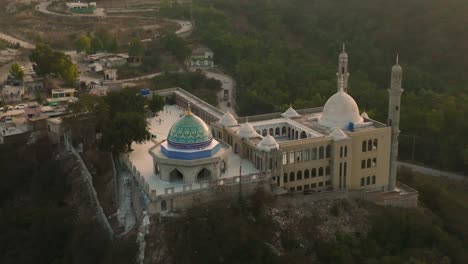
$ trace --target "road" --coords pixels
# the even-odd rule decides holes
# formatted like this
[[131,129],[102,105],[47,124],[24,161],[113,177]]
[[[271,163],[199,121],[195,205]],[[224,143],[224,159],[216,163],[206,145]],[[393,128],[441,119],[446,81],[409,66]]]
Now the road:
[[36,46],[32,44],[14,37],[0,32],[0,39],[1,39],[13,44],[19,43],[22,48],[29,49],[34,49],[35,47]]
[[446,177],[453,180],[464,181],[468,180],[468,177],[463,175],[451,172],[444,171],[427,167],[410,163],[406,162],[399,161],[398,163],[398,167],[400,168],[404,167],[409,168],[413,171],[421,173],[427,175],[437,177]]
[[[204,71],[205,76],[209,78],[213,78],[222,82],[222,89],[218,94],[218,107],[222,112],[230,111],[236,118],[237,116],[234,109],[235,100],[234,102],[234,80],[229,76],[223,74],[206,71]],[[223,100],[224,98],[224,90],[228,90],[229,92],[229,97],[227,101]],[[230,102],[230,106],[227,105],[227,102]]]

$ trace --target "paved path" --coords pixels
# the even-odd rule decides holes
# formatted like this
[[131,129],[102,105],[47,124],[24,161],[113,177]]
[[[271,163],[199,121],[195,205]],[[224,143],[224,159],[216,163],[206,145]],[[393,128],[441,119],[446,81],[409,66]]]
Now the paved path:
[[445,171],[440,170],[419,165],[414,164],[406,162],[399,161],[398,163],[398,167],[405,167],[409,168],[413,171],[417,172],[436,177],[446,177],[450,179],[455,180],[463,181],[468,180],[468,176],[464,176],[464,175],[451,172]]
[[0,32],[0,39],[1,39],[10,43],[14,44],[19,43],[22,48],[29,49],[34,49],[35,47],[36,46],[23,40],[21,40],[17,38]]
[[[219,73],[216,73],[208,71],[204,71],[205,76],[209,78],[213,78],[222,82],[222,89],[218,94],[218,109],[219,109],[224,112],[229,111],[236,117],[237,116],[235,112],[234,105],[235,104],[234,97],[235,88],[234,81],[230,76]],[[229,92],[229,97],[227,101],[224,100],[224,90],[228,90]],[[227,105],[227,102],[230,102],[230,106]]]

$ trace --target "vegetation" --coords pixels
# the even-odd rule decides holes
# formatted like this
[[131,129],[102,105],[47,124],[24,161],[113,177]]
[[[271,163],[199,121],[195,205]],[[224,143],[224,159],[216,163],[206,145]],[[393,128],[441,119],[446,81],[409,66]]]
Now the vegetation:
[[108,30],[104,29],[99,29],[93,35],[87,34],[89,35],[81,35],[76,38],[74,44],[77,52],[85,52],[89,54],[97,53],[102,51],[115,52],[119,49],[119,46],[116,39],[112,37]]
[[[466,28],[466,12],[468,3],[452,0],[442,3],[436,0],[423,1],[417,0],[396,4],[383,0],[372,1],[306,0],[280,1],[261,0],[255,1],[194,0],[193,15],[197,23],[196,33],[204,44],[214,50],[216,63],[222,66],[237,79],[237,104],[241,115],[266,113],[272,111],[285,111],[290,101],[297,108],[321,106],[336,90],[335,74],[338,54],[344,41],[350,57],[350,93],[371,118],[385,122],[387,117],[390,68],[395,62],[395,53],[400,52],[400,62],[404,68],[401,124],[402,134],[400,158],[411,159],[412,136],[417,134],[415,160],[440,167],[468,171],[468,119],[468,80],[465,73],[468,62],[459,56],[468,52],[468,32]],[[190,10],[188,6],[166,4],[160,12],[171,17],[190,18]]]
[[13,65],[12,63],[9,73],[15,80],[22,81],[24,77],[24,70],[18,63],[14,63]]
[[190,50],[187,45],[185,41],[174,33],[168,33],[161,38],[161,42],[164,48],[172,53],[172,54],[179,62],[183,62],[190,54]]
[[40,76],[53,75],[61,77],[68,85],[73,85],[77,79],[79,75],[77,66],[73,63],[70,56],[60,51],[55,51],[47,44],[42,43],[38,43],[35,50],[32,51],[29,57],[31,62],[33,63],[33,68],[36,73]]
[[138,61],[140,61],[145,52],[143,43],[139,40],[135,38],[130,42],[128,50],[129,54],[129,55],[138,59]]
[[[78,214],[77,205],[71,202],[72,198],[77,193],[72,193],[73,183],[80,182],[70,171],[75,163],[64,157],[57,159],[55,151],[45,139],[41,139],[32,145],[17,147],[5,145],[0,145],[0,179],[2,183],[0,187],[0,227],[2,231],[0,235],[0,263],[8,264],[51,263],[61,264],[96,263],[134,263],[136,251],[135,237],[128,240],[109,241],[105,234],[91,217]],[[86,207],[84,203],[78,206]]]
[[147,128],[148,125],[144,113],[145,99],[139,95],[133,89],[124,89],[119,92],[114,92],[105,97],[101,97],[90,95],[81,96],[79,101],[71,106],[70,109],[76,115],[67,118],[65,122],[71,130],[73,137],[76,141],[81,142],[87,147],[93,144],[96,132],[101,133],[100,148],[104,150],[113,150],[119,152],[131,150],[131,146],[132,142],[140,143],[150,139],[150,134]]
[[163,97],[153,94],[153,95],[149,101],[148,103],[148,107],[152,113],[156,113],[162,110],[163,110],[165,103]]
[[154,78],[154,84],[157,90],[162,89],[176,87],[180,87],[204,100],[213,105],[217,105],[217,94],[221,89],[221,85],[222,85],[220,81],[212,78],[208,78],[201,73],[197,72],[192,72],[188,73],[168,73]]

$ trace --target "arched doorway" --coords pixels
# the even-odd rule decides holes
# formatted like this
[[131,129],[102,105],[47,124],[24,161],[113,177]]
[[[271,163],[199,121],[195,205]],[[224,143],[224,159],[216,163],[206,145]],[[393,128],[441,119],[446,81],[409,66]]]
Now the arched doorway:
[[300,138],[303,139],[307,138],[307,136],[305,132],[303,130],[300,135]]
[[204,168],[202,170],[201,169],[197,175],[197,181],[207,181],[209,180],[211,176],[211,172],[208,169]]
[[295,138],[297,141],[298,137],[299,134],[297,130],[295,132]]
[[265,136],[263,137],[267,136],[267,132],[268,134],[267,129],[263,129],[262,132],[262,136]]
[[167,209],[167,204],[166,200],[162,200],[161,203],[161,211],[166,211]]
[[280,129],[278,126],[275,130],[275,136],[280,136]]
[[170,181],[172,182],[176,182],[183,181],[183,174],[177,169],[173,169],[175,170],[171,171],[170,176]]

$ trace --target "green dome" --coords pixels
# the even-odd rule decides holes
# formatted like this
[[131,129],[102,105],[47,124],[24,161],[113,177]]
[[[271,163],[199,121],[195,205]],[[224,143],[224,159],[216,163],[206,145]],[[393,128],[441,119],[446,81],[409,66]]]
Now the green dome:
[[183,118],[178,121],[172,126],[170,130],[167,138],[169,145],[176,148],[183,149],[198,149],[203,148],[211,144],[212,138],[213,138],[209,128],[203,120],[189,112]]

